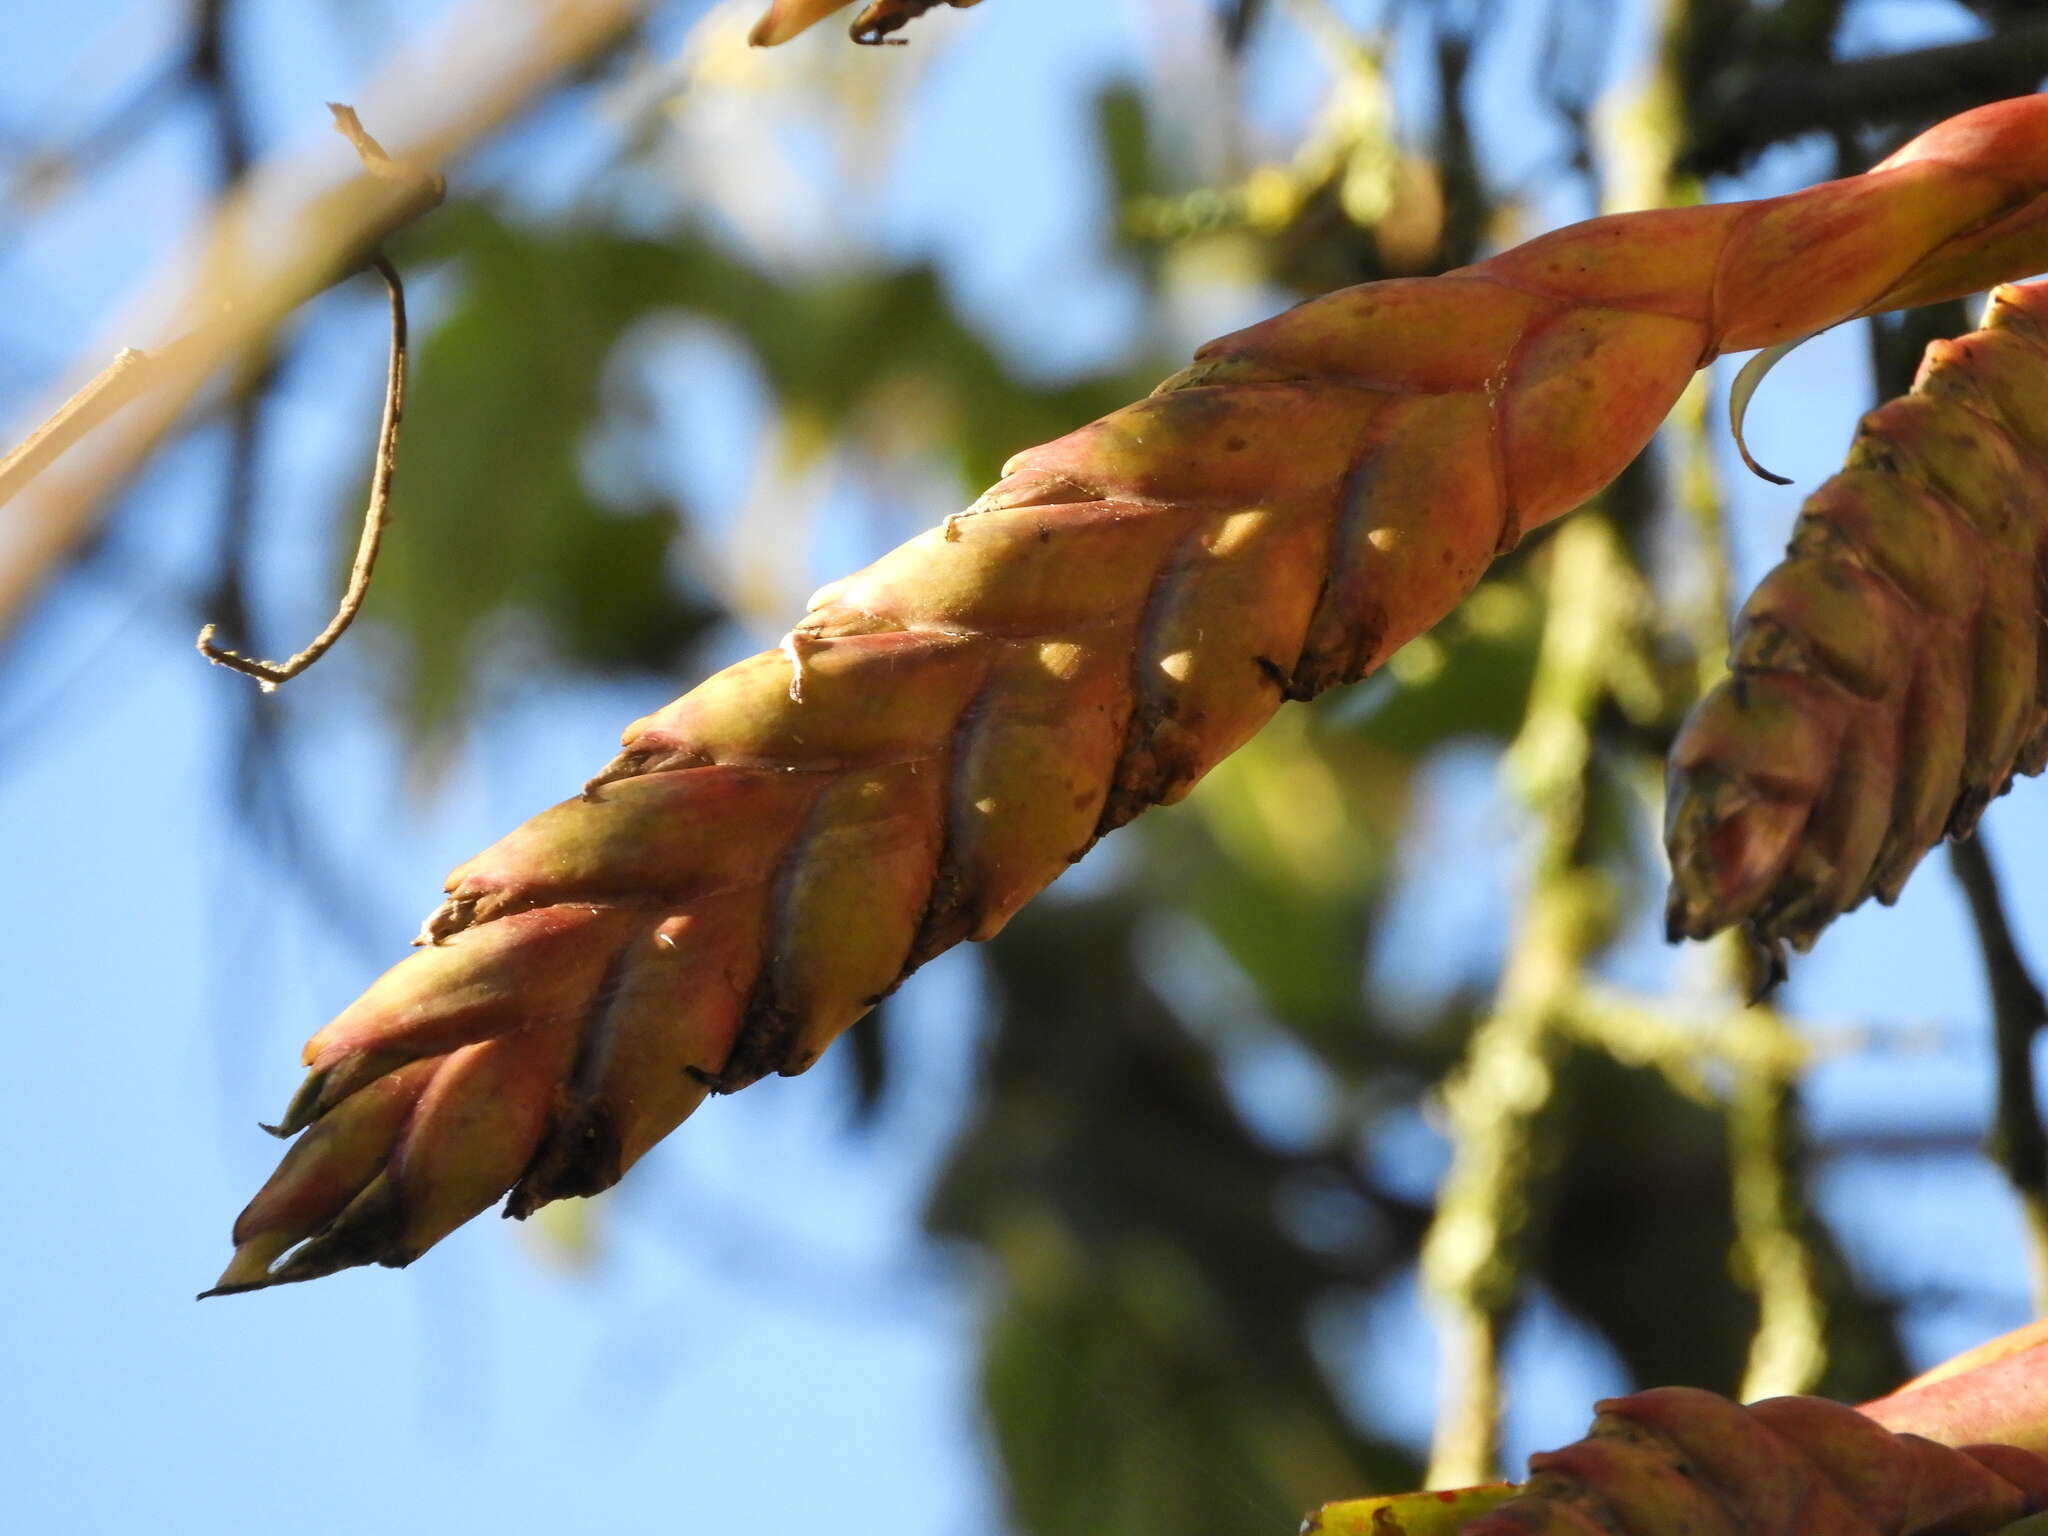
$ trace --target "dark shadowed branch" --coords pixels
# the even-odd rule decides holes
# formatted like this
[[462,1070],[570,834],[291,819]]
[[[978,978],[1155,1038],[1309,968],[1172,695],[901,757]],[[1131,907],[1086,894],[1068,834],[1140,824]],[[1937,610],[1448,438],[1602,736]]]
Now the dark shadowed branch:
[[1896,125],[1917,126],[1985,101],[2033,91],[2048,74],[2048,21],[2007,27],[1981,39],[1887,55],[1822,63],[1786,58],[1746,70],[1734,88],[1712,95],[1697,114],[1680,166],[1688,172],[1704,175],[1734,172],[1772,145],[1811,134]]

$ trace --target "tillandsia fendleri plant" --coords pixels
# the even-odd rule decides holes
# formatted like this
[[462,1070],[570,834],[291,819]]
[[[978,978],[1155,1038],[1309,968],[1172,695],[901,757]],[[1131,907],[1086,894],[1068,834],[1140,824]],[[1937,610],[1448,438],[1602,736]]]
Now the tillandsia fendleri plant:
[[1344,289],[1210,344],[1148,398],[1010,461],[1002,480],[966,511],[820,593],[781,647],[731,667],[627,730],[623,752],[575,798],[544,812],[454,872],[421,946],[307,1044],[308,1076],[275,1130],[300,1139],[234,1226],[235,1254],[212,1294],[261,1288],[371,1262],[401,1266],[509,1191],[508,1214],[608,1187],[707,1097],[798,1071],[920,964],[963,939],[985,939],[1099,837],[1153,805],[1177,800],[1281,705],[1363,677],[1457,603],[1496,554],[1600,489],[1640,451],[1696,369],[1721,354],[1773,345],[1855,316],[1947,299],[2048,267],[2048,96],[1998,102],[1936,125],[1869,173],[1768,200],[1607,216],[1549,234],[1455,273]]
[[1808,498],[1785,557],[1750,597],[1735,626],[1728,677],[1696,706],[1672,752],[1666,825],[1673,875],[1668,914],[1672,937],[1702,938],[1739,922],[1759,944],[1806,949],[1829,922],[1871,895],[1892,902],[1923,854],[1945,836],[1968,836],[1991,798],[2048,763],[2048,284],[1998,289],[1979,331],[1929,346],[1912,391],[1865,416],[1844,470]]
[[1713,1393],[1685,1388],[1654,1389],[1599,1403],[1590,1433],[1570,1446],[1530,1457],[1528,1482],[1337,1502],[1312,1513],[1303,1531],[1329,1536],[1797,1536],[1962,1536],[1999,1532],[2038,1536],[2048,1496],[2048,1327],[2038,1322],[1952,1361],[1885,1398],[1854,1409],[1817,1397],[1781,1396],[1742,1406]]

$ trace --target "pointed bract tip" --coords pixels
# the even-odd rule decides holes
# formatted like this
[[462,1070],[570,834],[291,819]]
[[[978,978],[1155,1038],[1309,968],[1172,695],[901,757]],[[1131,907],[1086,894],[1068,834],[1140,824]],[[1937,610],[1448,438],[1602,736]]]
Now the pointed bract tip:
[[264,1130],[281,1139],[293,1137],[317,1119],[320,1112],[321,1096],[332,1069],[320,1069],[307,1074],[276,1125],[262,1125]]
[[250,1238],[239,1246],[212,1288],[199,1293],[195,1299],[200,1300],[264,1289],[278,1282],[271,1267],[279,1257],[294,1245],[294,1239],[281,1233],[264,1233]]

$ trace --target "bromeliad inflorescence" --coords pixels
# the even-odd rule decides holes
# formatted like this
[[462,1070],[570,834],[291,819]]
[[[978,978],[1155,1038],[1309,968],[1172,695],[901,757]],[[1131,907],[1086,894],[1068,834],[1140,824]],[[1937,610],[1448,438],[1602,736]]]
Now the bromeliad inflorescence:
[[241,1219],[220,1291],[255,1289],[364,1263],[404,1264],[509,1190],[511,1213],[608,1186],[711,1093],[801,1069],[912,970],[960,940],[986,938],[1099,837],[1153,805],[1177,800],[1286,701],[1361,678],[1457,604],[1497,553],[1599,490],[1638,453],[1696,369],[1719,354],[1771,345],[1857,315],[1953,297],[2048,266],[2048,96],[1985,106],[1925,133],[1871,173],[1765,201],[1617,215],[1570,227],[1446,276],[1348,288],[1213,343],[1149,398],[1019,457],[973,508],[818,594],[786,646],[735,665],[628,730],[623,753],[579,797],[546,811],[456,871],[416,953],[308,1043],[309,1076],[279,1130],[303,1136]]
[[2000,288],[1979,331],[1930,346],[1912,391],[1865,417],[1844,470],[1808,499],[1785,558],[1749,598],[1735,629],[1728,677],[1697,705],[1673,751],[1667,822],[1673,877],[1668,920],[1674,937],[1702,938],[1739,922],[1760,943],[1806,948],[1831,920],[1871,896],[1893,901],[1921,856],[1945,836],[1968,836],[1988,802],[2020,775],[2048,767],[2048,285]]

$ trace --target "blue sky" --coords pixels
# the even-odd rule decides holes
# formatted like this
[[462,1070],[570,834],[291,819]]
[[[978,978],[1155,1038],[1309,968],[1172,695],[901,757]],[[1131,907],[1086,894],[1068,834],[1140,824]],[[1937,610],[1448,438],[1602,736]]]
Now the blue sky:
[[[0,684],[0,961],[16,1058],[0,1082],[0,1232],[2,1524],[38,1532],[556,1528],[727,1533],[828,1518],[835,1532],[962,1536],[997,1524],[972,1418],[973,1275],[916,1237],[923,1180],[961,1105],[975,1041],[973,964],[950,956],[907,991],[898,1106],[874,1136],[847,1135],[843,1062],[715,1104],[601,1209],[598,1257],[582,1267],[507,1222],[479,1220],[403,1275],[373,1270],[232,1302],[192,1305],[225,1256],[227,1224],[275,1156],[252,1122],[275,1114],[294,1083],[298,1044],[400,951],[447,869],[602,763],[622,723],[665,699],[665,685],[505,689],[433,798],[411,798],[390,730],[362,708],[377,664],[374,639],[352,642],[295,687],[296,761],[326,849],[349,869],[351,911],[322,911],[241,845],[219,806],[230,678],[197,662],[179,598],[206,582],[220,443],[202,435],[164,455],[122,514],[98,574],[67,584],[27,629]],[[1135,300],[1099,250],[1085,102],[1102,78],[1152,68],[1174,4],[1038,6],[999,0],[929,28],[959,40],[915,79],[914,134],[889,186],[838,212],[871,248],[937,255],[963,306],[1034,368],[1054,372],[1107,362],[1125,345]],[[1808,1090],[1824,1132],[1974,1124],[1988,1095],[1982,990],[1961,907],[1936,856],[1897,909],[1856,914],[1798,968],[1789,998],[1833,1051]],[[190,116],[29,228],[0,230],[0,408],[22,403],[174,242],[202,195]],[[1935,1299],[1913,1318],[1914,1344],[1930,1358],[2021,1320],[2023,1285],[2013,1216],[1988,1168],[1963,1159],[1830,1167],[1821,1185],[1858,1261]],[[305,322],[320,367],[286,375],[261,499],[261,633],[289,638],[318,624],[331,479],[363,451],[336,398],[371,404],[378,368],[366,295],[322,303]],[[92,121],[183,12],[167,0],[78,0],[24,10],[0,59],[0,133],[57,138]],[[1822,337],[1778,369],[1752,417],[1755,450],[1799,487],[1736,486],[1742,565],[1753,579],[1779,547],[1801,493],[1834,469],[1866,391],[1858,336]],[[323,100],[349,98],[376,55],[316,0],[271,0],[246,43],[265,143],[324,134]],[[681,411],[676,459],[713,529],[746,488],[763,411],[718,359],[656,380]],[[1483,765],[1447,764],[1423,836],[1484,878],[1458,898],[1459,921],[1493,932],[1505,921],[1504,808]],[[1395,1286],[1346,1335],[1363,1411],[1383,1426],[1418,1433],[1431,1385],[1412,1294]],[[1518,1351],[1511,1439],[1521,1449],[1570,1436],[1612,1369],[1541,1319]],[[2031,953],[2048,958],[2048,876],[2022,856],[2048,839],[2048,805],[2030,784],[1994,810],[1990,831]],[[516,174],[518,194],[543,205],[569,191],[594,129],[553,117]],[[1258,56],[1255,99],[1276,133],[1299,121],[1317,87],[1306,52],[1280,41]],[[1960,13],[1933,3],[1884,6],[1868,47],[1953,32]],[[1787,150],[1723,196],[1781,190],[1820,173],[1816,156]],[[871,529],[821,539],[819,577],[868,554]],[[1537,125],[1486,119],[1482,131],[1540,153]],[[514,155],[494,150],[464,175],[510,177]],[[440,6],[383,6],[401,35]],[[1624,964],[1661,976],[1665,952],[1647,947]],[[1286,1074],[1255,1091],[1285,1114]],[[1492,68],[1521,68],[1510,36]],[[1251,316],[1202,312],[1208,330]]]

